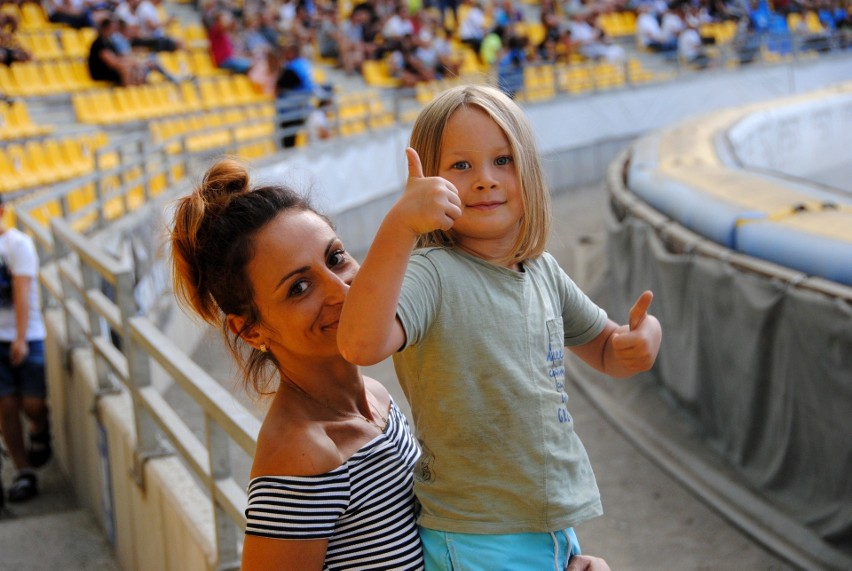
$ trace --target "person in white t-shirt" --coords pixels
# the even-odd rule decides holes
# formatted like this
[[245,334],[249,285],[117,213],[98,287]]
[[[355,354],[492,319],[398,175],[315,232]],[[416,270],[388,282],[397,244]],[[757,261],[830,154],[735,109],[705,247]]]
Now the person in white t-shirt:
[[[27,235],[14,228],[7,228],[3,222],[5,207],[0,196],[0,427],[6,448],[18,473],[8,491],[8,501],[13,502],[24,502],[38,494],[37,477],[34,469],[44,465],[52,455],[48,417],[47,396],[44,368],[44,344],[45,330],[40,309],[37,284],[39,261],[33,240]],[[22,415],[28,420],[29,446],[26,445]]]

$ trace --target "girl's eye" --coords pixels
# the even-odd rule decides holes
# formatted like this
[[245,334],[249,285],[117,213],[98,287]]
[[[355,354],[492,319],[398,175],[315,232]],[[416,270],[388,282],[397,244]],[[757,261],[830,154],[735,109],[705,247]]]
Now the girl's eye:
[[308,285],[306,281],[301,280],[296,282],[295,282],[288,292],[290,297],[297,297],[304,294],[307,290]]
[[457,170],[464,170],[468,168],[469,168],[469,163],[466,161],[462,161],[452,164],[450,169]]
[[328,263],[329,267],[335,267],[345,263],[346,259],[346,253],[344,249],[333,251],[329,257]]
[[512,163],[514,159],[510,156],[502,156],[495,159],[495,164],[499,166],[504,166]]

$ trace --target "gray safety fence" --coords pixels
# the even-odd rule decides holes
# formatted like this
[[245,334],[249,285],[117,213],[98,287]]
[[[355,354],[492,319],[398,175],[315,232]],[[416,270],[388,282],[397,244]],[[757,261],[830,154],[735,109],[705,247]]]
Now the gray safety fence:
[[[108,222],[101,211],[108,200],[128,200],[132,193],[143,193],[146,201],[156,201],[150,182],[159,175],[168,174],[171,192],[181,185],[172,176],[176,168],[188,174],[199,157],[185,152],[170,156],[163,147],[130,137],[103,150],[120,154],[117,166],[39,195],[33,201],[16,203],[16,220],[19,227],[34,238],[43,264],[39,276],[45,308],[57,308],[63,316],[66,353],[82,348],[93,351],[97,378],[97,397],[123,391],[131,396],[136,446],[131,477],[142,490],[146,487],[144,464],[152,459],[176,454],[206,489],[214,517],[216,556],[215,569],[239,568],[239,545],[245,524],[246,492],[232,474],[230,455],[232,441],[252,458],[260,425],[256,417],[234,400],[231,394],[179,349],[158,326],[140,311],[137,266],[127,250],[110,251],[111,240],[100,232]],[[204,438],[200,438],[187,426],[186,419],[168,403],[153,384],[152,365],[156,364],[195,402],[203,413]],[[96,200],[88,207],[50,219],[49,229],[41,225],[29,212],[45,202],[58,199],[67,206],[62,193],[82,182],[95,184],[99,191]],[[74,223],[96,211],[97,219],[89,225],[87,235],[74,229]],[[107,191],[106,179],[121,181]],[[142,167],[144,176],[127,177]],[[162,203],[151,206],[162,210]]]

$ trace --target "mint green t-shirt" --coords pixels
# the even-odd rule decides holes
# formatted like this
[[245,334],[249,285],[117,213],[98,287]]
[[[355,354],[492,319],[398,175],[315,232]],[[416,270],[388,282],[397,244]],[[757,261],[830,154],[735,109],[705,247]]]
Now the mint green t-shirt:
[[407,336],[405,348],[393,356],[397,374],[410,404],[422,455],[415,470],[415,492],[423,507],[419,523],[426,528],[453,532],[494,534],[551,531],[570,527],[602,514],[600,496],[588,456],[576,433],[568,407],[564,362],[565,346],[584,344],[597,336],[604,328],[608,316],[579,289],[548,253],[524,263],[524,272],[515,272],[454,249],[428,248],[415,251],[410,260],[397,312]]

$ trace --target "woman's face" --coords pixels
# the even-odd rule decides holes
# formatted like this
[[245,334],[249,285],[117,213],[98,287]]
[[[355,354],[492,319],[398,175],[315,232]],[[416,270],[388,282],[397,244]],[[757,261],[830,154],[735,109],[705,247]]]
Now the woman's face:
[[256,346],[264,342],[282,364],[312,357],[339,356],[336,339],[338,322],[343,304],[351,282],[360,266],[344,249],[343,244],[325,220],[311,211],[290,211],[282,213],[260,230],[254,240],[254,255],[247,267],[248,279],[252,285],[255,303],[260,313],[260,323],[253,329],[259,336],[251,339]]

